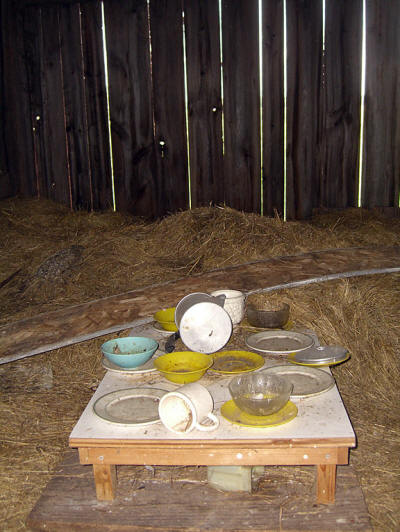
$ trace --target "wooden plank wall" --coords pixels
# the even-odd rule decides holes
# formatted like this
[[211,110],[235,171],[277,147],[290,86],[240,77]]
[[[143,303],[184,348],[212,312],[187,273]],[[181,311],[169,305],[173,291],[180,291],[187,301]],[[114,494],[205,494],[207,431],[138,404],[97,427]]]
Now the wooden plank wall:
[[[126,0],[1,0],[0,115],[3,127],[0,133],[0,198],[12,195],[47,197],[76,209],[106,209],[112,207],[138,215],[156,217],[190,207],[224,203],[236,209],[300,219],[308,218],[316,207],[343,208],[360,205],[368,207],[398,206],[400,161],[400,39],[396,24],[400,14],[398,0],[366,0],[366,81],[364,147],[362,155],[362,186],[359,198],[359,166],[363,0],[327,0],[324,31],[321,0]],[[103,56],[103,6],[108,56]],[[287,47],[287,62],[284,66],[285,34]],[[259,20],[261,15],[262,39],[260,43]]]

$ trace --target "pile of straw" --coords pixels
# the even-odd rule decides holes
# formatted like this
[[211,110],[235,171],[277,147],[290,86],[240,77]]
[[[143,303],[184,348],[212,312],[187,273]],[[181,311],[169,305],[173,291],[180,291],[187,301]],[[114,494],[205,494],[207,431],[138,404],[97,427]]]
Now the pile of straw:
[[[152,223],[115,213],[73,213],[50,202],[34,200],[8,200],[0,203],[0,282],[9,279],[0,289],[1,322],[5,323],[43,312],[212,269],[274,256],[291,255],[308,251],[352,246],[399,245],[400,221],[362,210],[321,213],[308,222],[288,222],[235,211],[226,207],[205,208],[182,212]],[[386,274],[314,284],[280,292],[279,297],[290,304],[292,321],[315,330],[322,343],[343,345],[350,350],[351,360],[332,369],[357,435],[358,447],[349,453],[364,492],[375,530],[394,530],[400,528],[400,410],[398,396],[400,377],[399,339],[399,274]],[[100,360],[100,346],[107,336],[1,366],[0,367],[0,425],[1,443],[0,466],[0,521],[6,530],[26,530],[25,519],[46,485],[67,447],[69,434],[104,373]],[[75,244],[83,247],[81,261],[64,275],[52,279],[39,277],[40,266],[61,249],[68,249]],[[295,468],[287,468],[287,475],[295,474]]]

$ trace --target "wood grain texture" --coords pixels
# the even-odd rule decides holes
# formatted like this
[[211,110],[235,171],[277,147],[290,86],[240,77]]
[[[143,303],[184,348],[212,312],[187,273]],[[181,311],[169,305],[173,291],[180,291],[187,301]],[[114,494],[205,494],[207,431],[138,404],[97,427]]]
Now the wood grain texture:
[[36,196],[37,192],[35,172],[30,105],[30,100],[28,88],[28,76],[25,63],[25,51],[23,31],[23,14],[16,1],[2,1],[1,6],[1,22],[3,79],[3,120],[0,128],[4,128],[5,152],[8,172],[2,182],[3,194],[10,195],[20,194],[24,196]]
[[324,276],[341,275],[361,275],[368,272],[375,273],[383,272],[388,269],[400,270],[400,247],[386,248],[351,248],[312,252],[296,256],[280,257],[257,262],[234,266],[168,282],[93,301],[8,324],[0,328],[0,363],[7,362],[92,338],[111,332],[128,328],[136,319],[148,317],[161,308],[165,308],[176,305],[183,296],[195,292],[209,292],[226,287],[247,291],[298,281],[305,282],[314,278],[322,280]]
[[94,464],[93,469],[94,478],[96,490],[96,496],[98,500],[103,500],[108,501],[113,500],[115,496],[116,482],[116,467],[112,465],[108,465]]
[[[81,464],[87,464],[140,465],[144,464],[163,465],[234,465],[238,466],[253,465],[315,465],[322,464],[327,465],[348,464],[348,450],[339,449],[332,446],[328,447],[314,448],[312,443],[309,447],[305,446],[290,447],[291,442],[287,440],[285,446],[273,448],[266,442],[260,440],[250,448],[245,441],[240,446],[225,444],[224,446],[213,443],[209,445],[200,444],[196,447],[192,445],[175,444],[175,447],[158,442],[153,445],[148,443],[125,446],[120,441],[118,446],[107,448],[104,444],[98,447],[86,448],[80,448]],[[74,440],[70,440],[70,447],[76,447]],[[355,445],[354,439],[351,445]]]
[[388,206],[398,206],[399,197],[400,167],[400,36],[398,29],[398,22],[400,18],[400,2],[393,0],[366,0],[366,18],[367,22],[366,35],[366,74],[364,164],[362,195],[361,201],[363,207]]
[[220,64],[219,22],[218,3],[213,0],[204,0],[200,2],[184,0],[186,47],[188,90],[188,105],[191,196],[192,207],[223,203],[224,199],[222,127],[221,75]]
[[262,27],[263,41],[262,45],[263,61],[263,147],[263,166],[262,170],[263,186],[263,215],[273,216],[277,213],[282,216],[284,209],[284,125],[283,70],[283,0],[274,1],[264,0],[262,4]]
[[152,51],[152,69],[154,108],[154,118],[157,172],[155,191],[158,217],[169,212],[189,208],[189,191],[187,157],[185,114],[184,77],[183,48],[182,11],[182,0],[159,0],[155,2],[150,2],[150,20]]
[[225,201],[228,206],[240,210],[260,213],[261,199],[260,134],[259,60],[258,47],[258,3],[241,0],[234,2],[223,0],[222,5],[222,26],[224,97],[224,135],[225,143],[224,166],[224,189]]
[[86,125],[88,132],[88,137],[91,185],[92,208],[96,210],[109,208],[113,206],[111,169],[107,101],[105,82],[105,71],[103,50],[101,2],[85,2],[80,5],[81,15],[81,29],[85,82],[85,93]]
[[[372,530],[362,492],[354,470],[351,466],[338,466],[337,471],[336,503],[332,505],[315,505],[315,489],[312,475],[294,475],[290,483],[279,467],[266,468],[264,476],[251,494],[243,492],[232,493],[215,490],[206,483],[206,475],[200,476],[198,469],[155,468],[155,478],[138,468],[127,466],[118,468],[118,485],[115,501],[106,504],[97,502],[91,467],[79,465],[75,452],[68,452],[65,460],[45,489],[29,516],[27,525],[35,530],[70,531],[84,530],[141,532],[146,530],[181,531],[254,531],[299,530],[350,531],[361,530],[366,532]],[[303,469],[295,469],[300,473]]]
[[41,72],[43,107],[43,135],[45,164],[47,177],[47,190],[43,191],[45,196],[57,202],[71,205],[71,188],[67,157],[67,143],[65,126],[64,100],[60,40],[60,6],[42,8],[41,12],[42,28],[42,41]]
[[62,68],[63,95],[65,110],[65,125],[67,148],[67,159],[70,188],[70,203],[72,208],[89,210],[93,209],[93,202],[91,176],[91,168],[89,156],[88,134],[86,117],[83,54],[81,43],[80,18],[80,7],[77,3],[72,5],[60,7],[60,41]]
[[320,504],[333,504],[335,501],[336,479],[336,466],[329,464],[322,464],[317,466],[317,502]]
[[322,38],[322,3],[318,0],[287,0],[287,54],[288,58],[287,69],[288,86],[287,91],[287,219],[304,219],[311,216],[313,208],[318,206],[319,190],[319,178],[317,166],[317,125],[321,78]]
[[35,179],[36,193],[39,198],[43,197],[47,197],[47,191],[50,189],[49,178],[47,171],[45,152],[45,130],[42,88],[41,74],[42,50],[42,23],[41,10],[27,7],[23,11],[23,20],[24,42],[27,73],[27,81],[29,90],[30,106],[30,117],[33,139],[33,150],[35,173]]
[[151,72],[149,32],[149,25],[146,0],[108,0],[103,3],[106,23],[110,110],[112,142],[113,165],[117,210],[128,211],[135,215],[152,217],[157,214],[155,167]]
[[362,31],[362,0],[349,2],[345,0],[338,0],[326,3],[326,31],[321,88],[321,97],[319,110],[318,159],[318,168],[320,183],[320,192],[319,205],[325,207],[345,208],[357,205],[358,183],[358,140],[360,131],[361,89],[361,53]]

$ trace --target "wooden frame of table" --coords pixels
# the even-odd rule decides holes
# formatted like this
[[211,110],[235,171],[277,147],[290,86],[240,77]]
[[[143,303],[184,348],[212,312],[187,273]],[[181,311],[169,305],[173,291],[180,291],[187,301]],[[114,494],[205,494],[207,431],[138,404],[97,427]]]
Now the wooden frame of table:
[[[127,377],[113,375],[108,372],[71,433],[69,443],[71,447],[78,448],[80,463],[93,466],[97,498],[101,500],[111,500],[115,497],[116,479],[116,465],[232,466],[311,465],[316,466],[317,503],[333,503],[335,499],[336,466],[348,464],[349,449],[356,444],[355,435],[336,386],[323,395],[296,402],[300,413],[296,419],[285,425],[263,429],[248,429],[230,423],[220,416],[221,424],[215,432],[202,432],[194,431],[184,437],[171,433],[160,423],[136,428],[122,427],[102,420],[93,413],[93,405],[96,399],[109,392],[134,386],[146,386],[146,383]],[[214,397],[216,413],[228,397],[225,380],[210,382],[202,379]],[[157,375],[152,379],[151,386],[175,390],[177,386],[167,382]]]
[[70,439],[70,447],[78,447],[80,464],[93,464],[96,493],[98,500],[111,500],[115,497],[116,477],[116,465],[201,465],[205,466],[238,465],[242,466],[269,465],[316,465],[317,473],[317,490],[316,497],[317,503],[329,504],[335,501],[336,465],[347,464],[349,447],[354,447],[354,440],[312,440],[308,442],[291,440],[284,441],[268,440],[251,440],[213,441],[195,440],[174,442],[147,440],[146,442],[129,440],[109,441]]

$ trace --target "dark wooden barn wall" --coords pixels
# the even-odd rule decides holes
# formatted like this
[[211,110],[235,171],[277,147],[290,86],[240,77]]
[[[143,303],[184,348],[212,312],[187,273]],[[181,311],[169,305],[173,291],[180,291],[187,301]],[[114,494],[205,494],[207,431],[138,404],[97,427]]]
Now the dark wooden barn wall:
[[[106,89],[106,69],[103,55],[102,4],[99,0],[0,0],[1,11],[0,102],[0,197],[15,195],[47,197],[76,209],[108,209],[116,202],[117,209],[154,217],[190,207],[225,203],[233,208],[272,215],[285,212],[288,218],[307,218],[315,207],[344,208],[359,205],[359,145],[361,100],[362,0],[326,0],[325,52],[322,48],[322,0],[262,0],[262,40],[259,44],[259,0],[152,0],[103,0],[106,33],[109,100]],[[400,159],[400,36],[397,26],[400,14],[399,0],[366,0],[367,54],[363,163],[362,206],[398,206]],[[283,22],[285,6],[287,25],[287,95],[284,99]],[[259,87],[260,48],[262,52],[262,94]],[[284,116],[287,120],[285,152],[284,137]],[[109,119],[112,150],[109,139]]]

